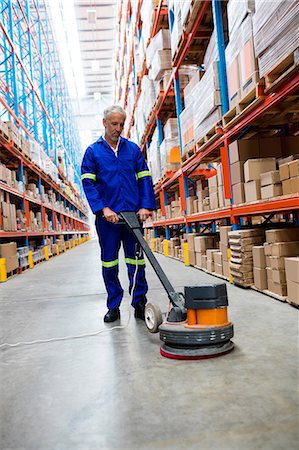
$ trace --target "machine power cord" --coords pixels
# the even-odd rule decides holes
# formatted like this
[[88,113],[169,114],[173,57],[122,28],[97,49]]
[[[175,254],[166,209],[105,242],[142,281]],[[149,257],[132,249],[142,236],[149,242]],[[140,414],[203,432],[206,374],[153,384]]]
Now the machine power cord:
[[43,339],[39,340],[19,342],[11,344],[12,343],[6,343],[0,344],[0,349],[4,347],[7,348],[13,348],[21,346],[28,346],[36,344],[48,343],[55,342],[72,340],[90,337],[93,337],[105,332],[110,332],[117,329],[124,329],[128,327],[131,317],[131,309],[129,312],[129,317],[126,325],[119,325],[109,328],[101,330],[98,331],[93,333],[85,334],[70,336],[60,337],[47,339]]
[[[113,327],[97,331],[93,333],[69,336],[38,340],[30,341],[26,341],[14,343],[4,343],[0,344],[0,348],[15,348],[21,346],[28,346],[38,344],[48,343],[55,342],[66,341],[85,338],[98,336],[98,335],[106,332],[110,332],[117,329],[123,329],[127,328],[130,322],[131,316],[131,307],[129,313],[127,324],[123,325],[117,325]],[[141,254],[136,251],[135,258],[136,262],[134,275],[131,294],[132,292],[132,296],[136,286],[137,275],[138,269],[138,256]]]

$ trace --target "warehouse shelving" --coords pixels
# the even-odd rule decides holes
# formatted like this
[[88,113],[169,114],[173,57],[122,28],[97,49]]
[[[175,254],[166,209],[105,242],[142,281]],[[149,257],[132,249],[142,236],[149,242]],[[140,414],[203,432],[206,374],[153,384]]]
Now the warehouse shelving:
[[[0,118],[0,143],[1,163],[15,174],[14,184],[4,178],[0,183],[0,192],[4,207],[19,210],[19,217],[12,216],[11,223],[4,225],[4,212],[0,216],[0,238],[3,245],[12,241],[17,242],[19,257],[19,272],[28,267],[33,268],[35,263],[86,241],[89,237],[88,208],[84,199],[80,176],[80,165],[81,161],[79,132],[75,123],[71,102],[52,27],[49,4],[46,0],[36,0],[30,1],[16,0],[14,2],[2,1],[0,11],[1,47]],[[3,259],[0,259],[0,281],[6,281],[3,266]],[[62,157],[64,172],[58,171],[58,155]],[[36,193],[28,191],[25,185],[25,181],[36,187]],[[8,121],[9,129],[3,121]],[[27,259],[24,263],[24,253]]]
[[[181,168],[174,173],[169,174],[157,184],[155,190],[161,204],[162,214],[165,210],[165,201],[166,193],[175,188],[179,190],[182,210],[185,212],[184,216],[150,222],[146,226],[150,228],[162,227],[167,228],[174,225],[185,225],[188,233],[191,224],[198,223],[213,223],[222,219],[227,219],[237,228],[241,218],[256,215],[260,216],[269,214],[282,212],[292,214],[292,220],[298,223],[299,195],[284,196],[265,201],[258,201],[253,203],[241,205],[234,205],[232,197],[228,153],[228,145],[243,135],[249,127],[253,125],[258,127],[259,123],[264,122],[268,113],[276,112],[275,108],[278,107],[280,115],[283,110],[298,108],[298,99],[299,77],[298,71],[291,69],[286,78],[280,77],[280,83],[276,86],[274,91],[270,89],[264,90],[264,86],[260,83],[240,114],[221,124],[215,131],[211,139],[206,142],[194,146],[193,155],[181,163]],[[155,104],[146,124],[145,131],[140,141],[140,147],[144,153],[149,140],[163,113],[163,108],[170,95],[175,95],[177,118],[182,110],[181,104],[178,74],[179,69],[188,56],[188,52],[195,38],[201,36],[208,31],[201,29],[201,24],[209,8],[213,11],[214,25],[218,32],[217,40],[220,63],[219,72],[226,72],[222,58],[224,48],[219,47],[224,44],[221,17],[220,2],[211,2],[192,2],[190,16],[192,16],[192,8],[196,8],[196,13],[188,24],[188,31],[184,30],[179,41],[179,47],[174,57],[171,75],[165,90],[160,90]],[[212,161],[222,161],[225,198],[231,200],[231,206],[220,209],[195,214],[190,216],[186,215],[186,198],[188,191],[188,179],[193,177],[199,165]],[[139,82],[132,115],[128,126],[132,128],[135,109],[139,99],[141,87],[141,78]],[[157,2],[155,24],[159,22],[159,8],[162,2]],[[222,114],[225,115],[228,111],[228,102],[222,102]],[[225,94],[225,76],[222,82],[221,92]],[[141,77],[146,75],[145,63]],[[159,31],[156,26],[154,32]]]

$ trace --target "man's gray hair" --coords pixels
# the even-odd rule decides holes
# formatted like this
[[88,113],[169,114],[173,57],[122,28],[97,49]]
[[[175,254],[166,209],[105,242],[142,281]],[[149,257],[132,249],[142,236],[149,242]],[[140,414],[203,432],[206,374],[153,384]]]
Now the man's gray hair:
[[124,109],[121,106],[117,105],[112,105],[104,110],[103,115],[104,118],[107,119],[111,113],[116,113],[124,115],[124,117],[126,117],[126,113]]

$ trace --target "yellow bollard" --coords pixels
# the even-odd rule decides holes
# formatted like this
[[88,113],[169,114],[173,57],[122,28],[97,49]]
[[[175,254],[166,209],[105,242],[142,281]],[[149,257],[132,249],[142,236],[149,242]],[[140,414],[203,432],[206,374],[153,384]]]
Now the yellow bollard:
[[72,242],[70,239],[68,242],[68,248],[71,249],[72,247]]
[[57,243],[56,246],[56,254],[59,255],[60,254],[59,249],[59,247]]
[[233,279],[231,274],[230,267],[231,251],[229,247],[227,250],[228,265],[229,277],[229,281],[232,285],[233,282]]
[[47,244],[45,247],[44,245],[44,249],[45,259],[46,261],[49,260],[49,250]]
[[28,251],[28,259],[29,267],[30,269],[34,268],[33,255],[32,251]]
[[63,247],[63,251],[66,252],[66,243],[64,243]]
[[154,253],[155,249],[155,238],[152,238],[151,241],[151,249]]
[[163,242],[163,246],[164,254],[165,256],[169,256],[169,241],[166,239],[164,239]]
[[184,263],[186,266],[190,266],[189,258],[188,243],[188,242],[184,243],[183,242],[184,258]]
[[6,258],[0,258],[0,282],[4,282],[7,281],[6,263]]

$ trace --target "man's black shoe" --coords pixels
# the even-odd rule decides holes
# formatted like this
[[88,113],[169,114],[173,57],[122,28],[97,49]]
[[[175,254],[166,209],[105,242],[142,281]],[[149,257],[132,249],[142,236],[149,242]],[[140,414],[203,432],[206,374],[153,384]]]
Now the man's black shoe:
[[136,307],[135,308],[134,317],[143,320],[145,320],[145,303],[140,303],[142,302],[138,303]]
[[120,312],[119,308],[115,308],[113,309],[109,309],[105,316],[104,317],[104,322],[113,322],[119,319],[120,317]]

